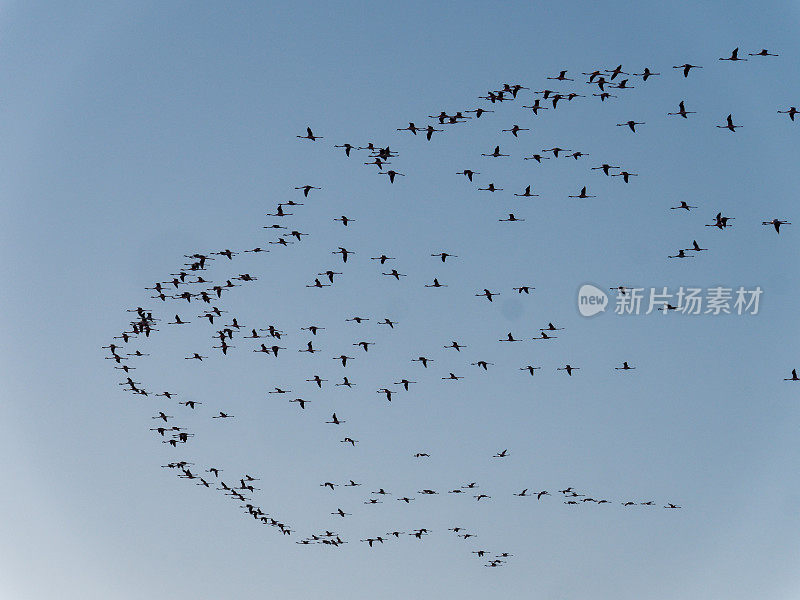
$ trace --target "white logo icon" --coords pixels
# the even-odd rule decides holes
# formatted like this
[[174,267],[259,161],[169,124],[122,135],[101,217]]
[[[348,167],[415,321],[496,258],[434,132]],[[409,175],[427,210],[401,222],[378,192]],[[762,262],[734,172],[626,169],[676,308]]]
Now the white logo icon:
[[583,284],[578,291],[578,308],[581,315],[586,317],[590,317],[602,312],[606,309],[608,302],[608,296],[604,291],[591,284]]

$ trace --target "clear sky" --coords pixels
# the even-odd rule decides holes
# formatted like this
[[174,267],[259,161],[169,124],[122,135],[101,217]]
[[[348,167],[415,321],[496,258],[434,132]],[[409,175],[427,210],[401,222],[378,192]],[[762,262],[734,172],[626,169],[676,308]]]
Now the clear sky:
[[[800,103],[800,8],[797,3],[366,3],[3,3],[0,7],[0,214],[2,454],[0,597],[15,600],[160,597],[409,598],[793,599],[799,596],[798,383],[784,381],[800,363],[797,332],[800,121],[778,113]],[[245,326],[223,357],[200,299],[159,301],[147,289],[184,266],[184,255],[260,247],[270,252],[215,256],[201,276],[217,283],[246,272],[255,277],[214,302]],[[761,288],[758,315],[613,314],[616,285],[646,288]],[[153,311],[159,331],[118,351],[150,354],[127,361],[148,397],[127,392],[105,346],[128,327],[138,305]],[[292,529],[291,536],[254,521],[238,501],[159,466],[182,459],[211,483],[257,477],[250,501]],[[632,89],[608,89],[616,97],[601,103],[583,73],[621,66],[626,73],[657,72],[651,79],[625,74]],[[588,282],[608,292],[611,304],[605,313],[587,319],[578,312],[577,289]],[[273,325],[285,332],[278,357],[250,352],[264,340],[245,340],[244,332]],[[392,147],[393,185],[362,151],[333,148],[344,143]],[[160,409],[195,436],[173,449],[153,430]],[[546,89],[583,95],[536,114],[525,108]],[[287,247],[271,244],[281,233],[261,228],[278,222],[309,235]],[[479,108],[495,111],[451,126],[427,116]],[[478,98],[508,83],[524,85],[515,100],[494,104]],[[349,542],[341,546],[294,543],[327,528]],[[589,155],[577,158],[522,159],[554,145]],[[605,162],[635,174],[628,183],[593,169]],[[431,138],[396,130],[411,123],[445,130]],[[339,272],[331,288],[306,288],[327,269]],[[606,503],[567,504],[566,487]],[[360,541],[396,530],[405,535],[371,547]],[[561,329],[554,340],[531,340],[551,322]],[[718,212],[733,218],[731,228],[706,227]],[[363,504],[381,487],[392,494],[375,506]],[[264,216],[292,199],[289,218]],[[496,569],[483,566],[503,551],[514,555]],[[669,258],[695,241],[707,250]],[[346,264],[332,252],[341,246],[355,253]],[[737,46],[746,62],[720,61]],[[779,235],[762,221],[789,220]],[[449,528],[458,526],[478,537],[460,540]],[[410,359],[423,355],[435,360],[427,370]],[[683,99],[689,118],[669,116]],[[322,140],[297,139],[309,125]],[[356,358],[344,368],[332,359],[342,353]],[[418,527],[431,530],[421,541],[407,534]],[[313,323],[326,328],[314,336],[300,329]],[[674,65],[700,65],[685,78]],[[298,354],[312,338],[319,354]],[[740,130],[720,129],[729,113]],[[369,258],[383,254],[396,258],[382,266]],[[550,496],[514,497],[524,488]],[[333,387],[345,374],[357,387]],[[565,69],[572,82],[547,80]],[[318,186],[305,199],[295,186]],[[538,197],[515,197],[529,184]],[[748,56],[766,47],[778,57]],[[169,326],[176,313],[192,324]],[[431,253],[457,254],[444,264]],[[346,424],[326,425],[334,411]],[[670,211],[683,200],[697,209]],[[472,183],[456,172],[479,171]],[[594,198],[575,199],[583,185]],[[391,404],[377,389],[395,390]],[[498,145],[505,157],[484,157]],[[540,365],[533,378],[519,368]],[[523,222],[498,222],[512,212]],[[477,191],[491,182],[502,192]],[[196,351],[208,360],[183,360]]]

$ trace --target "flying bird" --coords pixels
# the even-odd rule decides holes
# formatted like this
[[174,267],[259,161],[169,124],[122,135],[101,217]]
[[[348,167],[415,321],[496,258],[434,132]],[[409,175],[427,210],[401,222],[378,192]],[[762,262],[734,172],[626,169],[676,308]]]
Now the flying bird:
[[688,114],[696,114],[695,111],[687,111],[683,100],[679,102],[679,110],[675,113],[670,112],[666,114],[671,116],[678,115],[686,119]]
[[726,119],[726,125],[716,125],[717,128],[722,128],[727,129],[733,132],[738,128],[743,127],[740,125],[733,125],[732,114],[729,114]]
[[321,136],[315,136],[312,131],[310,127],[307,127],[307,134],[304,136],[299,136],[301,135],[295,136],[302,139],[308,139],[312,141],[314,141],[318,139],[323,139],[323,137]]
[[702,66],[694,65],[687,63],[685,63],[685,64],[677,66],[673,66],[673,68],[678,69],[682,69],[685,78],[688,77],[689,72],[693,68],[703,68]]
[[780,233],[780,226],[785,225],[792,224],[787,221],[780,220],[776,218],[770,221],[766,221],[762,222],[762,225],[772,225],[775,229],[778,234]]
[[748,59],[738,57],[738,53],[739,49],[737,46],[731,53],[730,57],[724,58],[720,58],[717,60],[726,61],[747,61]]
[[628,126],[632,132],[636,132],[635,127],[637,125],[646,124],[643,122],[637,122],[633,120],[630,120],[624,123],[619,123],[615,125],[620,126]]

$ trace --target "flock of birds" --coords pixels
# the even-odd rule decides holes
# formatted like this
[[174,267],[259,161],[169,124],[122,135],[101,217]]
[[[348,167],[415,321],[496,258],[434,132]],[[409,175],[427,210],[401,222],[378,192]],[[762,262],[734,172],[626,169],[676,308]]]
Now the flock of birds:
[[[628,83],[630,74],[624,71],[621,64],[612,69],[598,69],[580,74],[589,77],[585,84],[597,87],[599,93],[591,93],[602,101],[618,97],[605,89],[629,90],[636,87]],[[561,101],[569,102],[587,96],[574,91],[558,92],[548,88],[534,92],[536,96],[532,104],[522,106],[538,116],[540,110],[556,109]],[[371,143],[362,147],[346,143],[335,147],[344,148],[348,157],[353,149],[369,150],[372,161],[364,164],[373,164],[394,183],[396,175],[406,175],[390,169],[383,171],[383,166],[391,164],[390,159],[397,155],[388,148],[380,148]],[[474,113],[476,119],[493,110],[478,108],[470,110],[454,111],[452,115],[443,110],[437,115],[427,115],[441,125],[455,125],[473,118],[470,114]],[[544,160],[563,158],[582,159],[590,154],[577,150],[571,150],[555,146],[522,158],[540,163]],[[493,104],[516,100],[520,91],[530,89],[520,84],[506,84],[499,90],[494,90],[479,98],[488,100]],[[604,162],[590,169],[601,171],[605,176],[620,177],[626,183],[640,175]],[[446,131],[431,125],[420,127],[409,121],[409,126],[396,131],[408,131],[415,135],[423,132],[427,140],[431,140],[433,134]],[[678,249],[676,253],[667,258],[693,258],[701,249],[695,239],[691,247]],[[708,226],[723,229],[731,227],[733,218],[724,216],[719,212]],[[698,112],[687,110],[685,100],[680,100],[676,112],[667,112],[666,116],[677,116],[687,119]],[[735,123],[731,112],[717,128],[734,132],[743,126]],[[791,225],[789,221],[778,218],[762,221],[762,225],[772,226],[778,234],[782,225]],[[567,198],[588,199],[598,197],[588,192],[588,185],[583,185],[576,194],[568,194]],[[647,123],[631,119],[614,125],[621,127],[626,127],[633,133],[637,132],[636,127]],[[481,153],[483,157],[499,158],[512,156],[501,151],[501,146],[497,144],[491,152]],[[563,82],[575,82],[574,78],[567,77],[568,70],[562,70],[555,76],[549,76],[545,79]],[[736,62],[750,60],[739,56],[739,48],[735,48],[728,57],[719,57],[718,60]],[[672,67],[680,70],[686,79],[691,70],[704,67],[686,63]],[[641,73],[632,73],[646,82],[649,78],[662,75],[645,67]],[[517,139],[520,133],[531,129],[515,124],[502,132],[509,132]],[[521,222],[526,220],[511,212],[497,221],[504,222]],[[747,54],[752,57],[775,57],[780,56],[765,49]],[[794,105],[785,110],[776,110],[780,114],[787,114],[793,122],[798,111]],[[481,191],[496,192],[505,190],[491,182],[484,187],[477,187]],[[519,193],[513,194],[519,197],[536,197],[529,184]],[[689,211],[698,207],[681,200],[680,205],[669,208]],[[465,169],[457,174],[465,175],[472,183],[474,175],[481,174],[471,169]],[[315,135],[309,127],[305,136],[296,137],[313,141],[323,138]],[[553,107],[545,106],[545,102],[550,102]]]
[[[225,358],[240,352],[258,353],[277,361],[303,353],[328,355],[337,371],[335,381],[317,372],[298,384],[304,391],[293,391],[294,386],[276,386],[267,393],[296,405],[303,415],[314,412],[309,405],[323,403],[331,386],[352,390],[359,385],[349,376],[348,365],[375,356],[370,326],[375,323],[389,333],[403,325],[387,317],[355,315],[347,319],[359,336],[347,344],[351,351],[327,350],[337,341],[325,339],[326,323],[310,323],[291,334],[274,324],[263,326],[247,324],[220,307],[233,288],[252,285],[260,279],[246,272],[211,278],[211,265],[234,266],[237,255],[269,253],[267,245],[239,250],[226,249],[190,253],[177,272],[147,288],[173,317],[155,316],[152,310],[136,306],[127,328],[103,348],[110,351],[105,358],[124,374],[120,386],[133,395],[157,398],[167,404],[149,416],[154,434],[164,445],[181,449],[196,435],[170,413],[180,410],[201,411],[203,403],[170,391],[152,392],[131,373],[149,353],[130,349],[129,343],[146,341],[164,325],[180,327],[199,319],[214,332],[209,347],[190,351],[182,358],[203,364],[215,349]],[[434,380],[457,382],[472,374],[479,375],[495,370],[495,363],[478,355],[460,340],[444,340],[432,354],[409,357],[408,369],[415,369],[415,374],[388,378],[384,386],[366,393],[380,395],[388,402]],[[285,536],[295,535],[297,529],[254,503],[260,478],[246,473],[223,476],[224,469],[210,465],[198,467],[190,460],[169,460],[165,466],[179,477],[226,495],[259,524],[271,526]],[[481,97],[493,106],[429,115],[433,122],[421,127],[412,122],[396,130],[429,139],[447,128],[494,112],[499,104],[516,101],[528,87],[507,83]],[[559,490],[522,488],[512,496],[546,502],[556,499],[571,507],[609,505],[675,510],[682,507],[674,502],[623,498],[608,498],[569,486]],[[357,501],[366,505],[393,503],[407,505],[434,496],[459,496],[488,504],[499,493],[481,487],[477,482],[461,483],[436,489],[393,491],[378,486]],[[266,244],[284,246],[301,243],[308,234],[287,220],[305,203],[292,199],[280,203],[270,215],[277,221],[264,227],[278,236]],[[583,74],[601,102],[609,101],[635,86],[620,64],[612,69],[599,69]],[[365,165],[373,166],[392,183],[407,175],[390,168],[398,153],[370,142],[364,145],[337,144],[349,159],[364,151]],[[327,288],[335,285],[362,253],[346,244],[331,250],[341,270],[319,268],[308,278],[307,288]],[[533,93],[532,103],[522,106],[533,114],[562,107],[589,94],[545,89]],[[538,327],[535,335],[509,331],[481,346],[490,349],[492,345],[553,340],[563,336],[564,329],[551,321]],[[405,531],[382,531],[358,540],[371,549],[402,538],[423,539],[435,530],[424,526]],[[329,513],[335,519],[347,519],[353,498],[338,496],[337,488],[359,489],[363,484],[350,479],[343,483],[328,481],[314,484],[333,492],[338,504]],[[363,258],[376,264],[376,275],[400,281],[410,276],[391,266],[397,258],[378,251]],[[350,541],[334,527],[299,538],[298,545],[320,544],[339,547]],[[523,158],[538,162],[562,158],[582,161],[589,154],[554,146]],[[345,430],[338,443],[357,449],[360,443],[344,426],[354,418],[339,411],[326,412],[325,423]],[[536,288],[526,280],[508,290],[476,289],[473,296],[491,304],[499,294],[530,295]],[[589,169],[628,183],[640,175],[603,161]],[[463,370],[437,372],[436,364],[442,352],[463,354]],[[512,553],[471,550],[488,567],[504,566]],[[429,257],[443,269],[459,255],[434,248]],[[688,258],[704,250],[695,239],[691,247],[680,249],[668,258]],[[238,417],[225,407],[215,406],[207,418],[224,420]],[[478,533],[455,525],[447,530],[466,541],[476,539]],[[516,364],[506,372],[522,371],[522,377],[534,376],[540,365]],[[727,229],[734,218],[719,213],[706,226]],[[295,187],[304,201],[323,188],[307,184]],[[518,138],[531,129],[515,124],[498,132]],[[615,124],[637,134],[648,123],[632,120]],[[666,113],[686,119],[694,114],[681,99],[675,112]],[[498,145],[480,156],[493,160],[509,157]],[[570,377],[582,368],[569,363],[553,367],[551,372],[563,371]],[[734,132],[740,127],[730,115],[715,127]],[[634,75],[643,83],[662,74],[646,68]],[[446,279],[437,278],[418,284],[427,288],[447,288]],[[359,220],[342,214],[332,219],[348,229]],[[562,83],[575,81],[564,70],[545,79]],[[684,77],[703,66],[688,63],[672,67],[681,71]],[[606,368],[624,372],[637,369],[626,360]],[[776,218],[762,222],[779,233],[786,220]],[[467,167],[458,173],[473,183],[480,172]],[[309,129],[296,137],[313,142],[324,139]],[[585,185],[569,198],[586,199],[594,197]],[[507,460],[513,453],[504,448],[486,460]],[[477,190],[497,193],[504,190],[490,181]],[[748,53],[759,60],[778,56],[766,50]],[[515,222],[526,221],[511,212],[497,221]],[[684,201],[669,209],[690,211],[697,208]],[[534,198],[531,184],[513,195]],[[418,461],[431,458],[427,451],[417,451],[411,456]],[[735,51],[720,61],[746,61]],[[798,110],[793,106],[781,111],[793,121]],[[293,335],[306,335],[301,343],[290,344]],[[799,381],[796,370],[788,381]]]

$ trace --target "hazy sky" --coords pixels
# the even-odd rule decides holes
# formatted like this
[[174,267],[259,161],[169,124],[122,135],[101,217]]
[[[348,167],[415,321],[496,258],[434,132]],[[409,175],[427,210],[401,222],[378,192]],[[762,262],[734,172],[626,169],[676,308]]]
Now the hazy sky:
[[[679,6],[650,3],[334,3],[3,3],[0,7],[0,218],[3,259],[0,450],[5,457],[0,546],[0,596],[11,599],[195,597],[366,598],[798,598],[799,588],[798,383],[782,381],[798,366],[797,263],[800,121],[776,112],[800,104],[798,3],[711,2]],[[219,282],[246,272],[259,279],[225,294],[216,304],[249,329],[273,325],[286,332],[278,358],[250,352],[262,341],[235,337],[229,356],[221,356],[200,300],[159,302],[145,289],[179,271],[187,254],[260,247],[270,251],[215,258],[202,277]],[[617,285],[646,288],[761,288],[756,315],[612,314]],[[254,521],[237,501],[159,466],[180,459],[222,470],[220,479],[234,484],[246,473],[259,478],[252,502],[293,528],[290,537]],[[139,305],[163,319],[151,339],[133,341],[123,349],[151,354],[129,363],[149,397],[126,392],[104,346],[127,327]],[[629,75],[629,86],[602,103],[582,74],[619,65],[628,73],[660,72],[648,80]],[[398,177],[392,185],[363,152],[333,148],[344,143],[390,145]],[[611,307],[589,319],[578,312],[577,290],[587,282],[609,292]],[[161,409],[196,436],[172,449],[152,428]],[[524,108],[546,88],[584,95],[535,114]],[[443,127],[428,116],[480,107],[496,112]],[[328,528],[349,541],[339,548],[293,543]],[[283,222],[308,236],[288,247],[271,244],[280,234],[261,227]],[[532,88],[501,104],[478,99],[506,82]],[[371,548],[358,540],[423,527],[432,531],[420,541],[407,534]],[[589,155],[575,159],[522,160],[554,145]],[[564,505],[567,486],[609,504]],[[412,122],[444,129],[429,141],[400,129]],[[604,162],[636,174],[629,183],[591,169]],[[327,268],[342,273],[328,289],[306,288]],[[282,220],[266,216],[287,201],[304,202]],[[531,340],[550,322],[561,328],[555,340]],[[727,230],[709,227],[718,211],[735,219]],[[488,557],[513,553],[501,569],[484,568]],[[709,250],[669,260],[695,240]],[[377,506],[363,504],[380,487],[392,493]],[[363,485],[330,491],[319,484],[352,480]],[[776,231],[760,223],[777,218],[795,223]],[[447,529],[457,525],[478,537],[464,541]],[[345,263],[331,252],[342,246],[356,253]],[[722,62],[736,46],[747,62]],[[422,354],[435,360],[427,370],[410,360]],[[719,130],[729,112],[741,130]],[[669,116],[683,99],[690,118]],[[474,481],[480,492],[446,493]],[[331,358],[343,353],[356,359],[344,368]],[[300,328],[313,323],[326,328],[315,337]],[[322,140],[297,139],[309,125]],[[475,295],[486,289],[500,293],[491,303]],[[551,497],[515,497],[524,487]],[[298,354],[311,338],[321,353]],[[317,374],[328,380],[321,390],[306,380]],[[674,65],[701,65],[686,78]],[[321,186],[305,199],[295,186]],[[298,396],[311,401],[305,410],[287,401]],[[202,363],[182,359],[194,352],[211,357]],[[780,57],[747,57],[765,47]],[[382,266],[369,258],[383,254],[396,258]],[[565,69],[573,82],[547,80]],[[397,281],[381,274],[394,268],[406,276]],[[326,425],[334,410],[346,425]],[[538,197],[515,197],[529,184]],[[357,386],[333,387],[346,374]],[[170,327],[176,313],[192,324]],[[634,133],[617,123],[644,122]],[[483,157],[497,146],[509,157]],[[376,389],[395,389],[391,404]],[[584,185],[595,198],[574,199]],[[457,254],[444,264],[431,253]],[[415,380],[408,393],[393,382]],[[696,210],[669,210],[684,200]],[[472,183],[457,171],[479,171]],[[498,222],[512,212],[524,222]],[[540,365],[533,378],[519,368]],[[176,402],[202,401],[194,411]],[[477,191],[491,182],[503,192]],[[522,342],[500,343],[510,332]],[[235,419],[210,419],[221,410]]]

